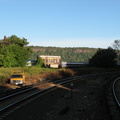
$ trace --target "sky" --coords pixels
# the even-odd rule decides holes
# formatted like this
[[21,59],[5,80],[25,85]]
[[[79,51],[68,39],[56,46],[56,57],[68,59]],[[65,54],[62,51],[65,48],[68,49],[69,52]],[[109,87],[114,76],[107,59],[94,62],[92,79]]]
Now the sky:
[[8,37],[12,35],[15,35],[21,38],[26,38],[29,43],[29,45],[38,46],[42,46],[65,47],[78,47],[101,48],[107,48],[113,44],[115,40],[119,40],[120,38],[120,0],[0,0],[0,39],[3,39],[4,35]]

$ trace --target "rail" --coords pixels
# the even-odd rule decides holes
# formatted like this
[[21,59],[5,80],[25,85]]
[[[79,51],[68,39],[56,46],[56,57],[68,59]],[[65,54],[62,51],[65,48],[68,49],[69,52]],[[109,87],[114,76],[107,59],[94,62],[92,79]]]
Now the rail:
[[113,83],[112,90],[113,88],[113,93],[115,100],[116,101],[118,106],[120,107],[120,101],[118,99],[117,95],[115,91],[115,86],[118,81],[119,79],[120,81],[120,77],[118,77]]
[[[21,99],[16,100],[13,102],[5,106],[0,108],[0,114],[1,114],[5,111],[6,111],[13,106],[17,105],[22,102],[32,97],[45,91],[50,89],[51,88],[55,87],[57,84],[64,84],[68,82],[72,82],[71,81],[79,79],[81,77],[93,76],[98,75],[102,75],[109,74],[113,73],[113,74],[117,72],[109,72],[105,73],[101,73],[93,74],[89,74],[78,76],[72,76],[69,78],[62,79],[60,80],[50,82],[53,83],[52,86],[49,86],[45,88],[40,90],[40,89],[33,92],[34,93],[30,93],[30,94],[25,96]],[[8,96],[2,97],[4,98],[0,98],[0,101],[5,101],[6,99],[6,101],[10,99],[8,98],[13,99],[15,98],[13,97],[20,95],[29,91],[31,91],[36,88],[40,86],[37,86],[32,88],[26,89],[24,90],[10,95]],[[42,84],[41,86],[48,84],[47,82],[46,84]]]
[[[0,98],[1,104],[0,105],[0,114],[4,112],[5,111],[6,111],[13,106],[17,105],[22,102],[38,94],[42,93],[47,90],[54,87],[58,84],[64,84],[73,80],[72,78],[74,77],[63,79],[56,81],[52,82],[52,85],[49,86],[43,89],[38,89],[36,88],[44,86],[50,83],[41,84],[43,85],[36,86],[32,88],[26,89],[21,91],[7,96]],[[2,107],[1,106],[3,105],[1,105],[3,102],[7,102],[11,100],[13,102],[9,103],[6,105]],[[16,99],[15,97],[21,96],[19,95],[23,95],[25,96],[24,97],[19,99],[18,97],[17,100],[14,100],[14,101],[10,99]],[[30,90],[31,91],[33,92],[31,94]],[[30,92],[30,93],[29,95],[28,92]],[[26,95],[23,94],[28,94]]]

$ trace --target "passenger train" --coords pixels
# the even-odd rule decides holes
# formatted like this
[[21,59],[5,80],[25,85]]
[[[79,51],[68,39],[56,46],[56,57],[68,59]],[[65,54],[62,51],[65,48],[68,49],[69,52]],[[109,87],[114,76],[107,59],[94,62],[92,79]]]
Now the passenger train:
[[88,63],[84,62],[61,62],[61,67],[64,68],[76,68],[83,67],[88,65]]

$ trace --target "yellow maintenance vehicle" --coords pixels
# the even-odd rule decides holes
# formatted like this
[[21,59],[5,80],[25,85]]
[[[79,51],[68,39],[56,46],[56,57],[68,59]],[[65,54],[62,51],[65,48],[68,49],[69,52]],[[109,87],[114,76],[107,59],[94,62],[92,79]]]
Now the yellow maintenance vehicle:
[[17,71],[12,71],[12,73],[10,79],[10,84],[18,85],[22,85],[25,84],[25,75],[23,71],[19,70]]

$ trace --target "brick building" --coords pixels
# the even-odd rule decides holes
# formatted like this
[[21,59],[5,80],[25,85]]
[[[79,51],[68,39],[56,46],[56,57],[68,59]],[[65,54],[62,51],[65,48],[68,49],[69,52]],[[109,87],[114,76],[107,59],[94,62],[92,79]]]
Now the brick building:
[[60,66],[61,62],[61,57],[59,56],[51,56],[47,55],[49,56],[45,55],[41,55],[38,57],[41,57],[43,59],[45,67],[56,68],[58,68]]

